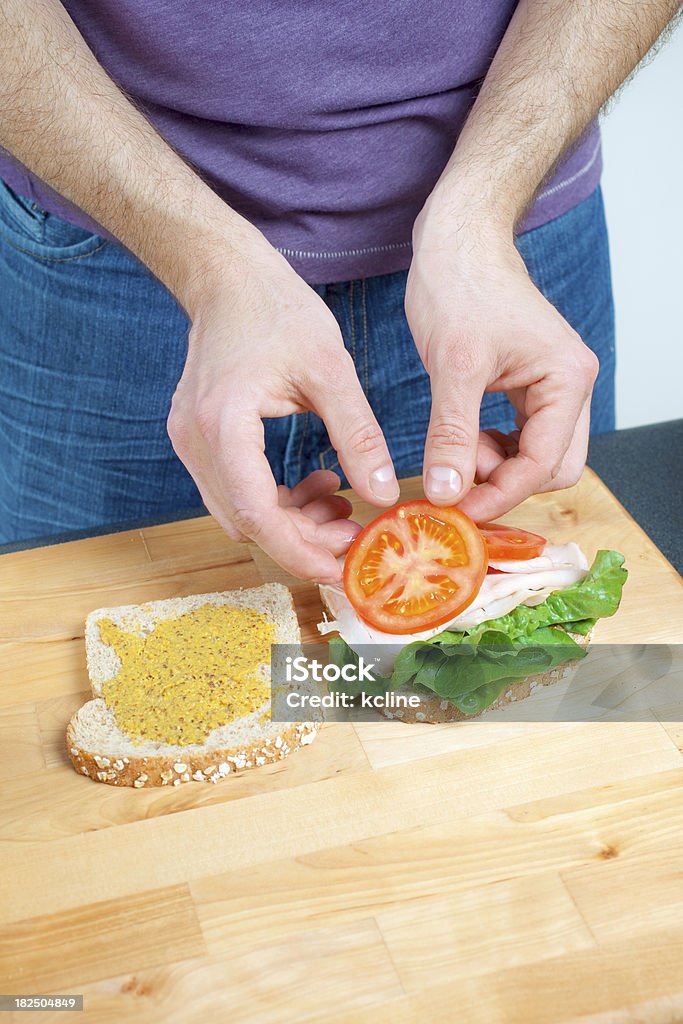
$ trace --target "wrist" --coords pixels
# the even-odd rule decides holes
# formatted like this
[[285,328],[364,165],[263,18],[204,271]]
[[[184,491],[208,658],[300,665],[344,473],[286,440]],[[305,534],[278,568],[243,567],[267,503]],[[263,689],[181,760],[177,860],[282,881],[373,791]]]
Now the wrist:
[[249,270],[255,263],[264,261],[274,251],[261,232],[233,210],[206,186],[202,185],[201,191],[167,210],[157,231],[146,233],[146,251],[140,253],[142,259],[173,294],[193,322],[226,291],[239,291]]
[[213,224],[210,228],[198,233],[195,244],[190,245],[175,276],[175,286],[171,289],[193,324],[206,317],[215,305],[231,295],[237,296],[244,287],[245,280],[259,250],[267,244],[263,238],[246,231],[234,231],[231,224]]
[[483,249],[501,252],[514,246],[514,230],[515,218],[507,203],[495,200],[483,189],[477,189],[463,179],[448,178],[443,175],[426,201],[413,226],[413,249],[415,253],[428,249],[446,247],[453,253],[460,249]]

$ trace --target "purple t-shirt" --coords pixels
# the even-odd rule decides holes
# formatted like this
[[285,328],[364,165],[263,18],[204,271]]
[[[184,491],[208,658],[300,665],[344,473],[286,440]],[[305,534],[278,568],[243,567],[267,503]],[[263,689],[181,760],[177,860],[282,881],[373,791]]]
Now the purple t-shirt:
[[[358,0],[252,0],[248,4],[202,0],[62,0],[104,68],[144,110],[163,137],[190,161],[223,199],[260,228],[308,282],[323,283],[395,271],[409,266],[412,223],[451,154],[460,130],[516,5],[514,0],[429,0],[369,3]],[[591,193],[598,183],[601,167],[599,133],[594,124],[545,184],[521,229],[534,228],[567,211]],[[8,156],[0,152],[0,178],[45,208],[87,228],[102,230]]]

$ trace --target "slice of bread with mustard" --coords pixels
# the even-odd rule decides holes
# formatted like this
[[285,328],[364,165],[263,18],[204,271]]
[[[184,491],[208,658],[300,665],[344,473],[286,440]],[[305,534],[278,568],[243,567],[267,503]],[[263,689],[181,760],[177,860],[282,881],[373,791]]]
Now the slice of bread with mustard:
[[235,772],[277,761],[316,738],[317,722],[279,723],[271,721],[270,665],[272,644],[301,644],[297,617],[288,588],[271,582],[255,588],[169,599],[93,611],[87,618],[85,631],[86,659],[94,698],[75,712],[67,728],[67,749],[76,772],[114,786],[176,786],[189,781],[216,782]]

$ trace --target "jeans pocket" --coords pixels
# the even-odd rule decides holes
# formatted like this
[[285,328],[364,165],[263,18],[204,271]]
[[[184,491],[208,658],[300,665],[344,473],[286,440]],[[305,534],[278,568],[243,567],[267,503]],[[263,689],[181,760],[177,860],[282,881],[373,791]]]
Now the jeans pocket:
[[0,179],[0,236],[14,248],[45,261],[58,261],[81,258],[101,249],[107,242],[97,234],[72,224],[60,217],[50,213],[28,198],[18,193]]

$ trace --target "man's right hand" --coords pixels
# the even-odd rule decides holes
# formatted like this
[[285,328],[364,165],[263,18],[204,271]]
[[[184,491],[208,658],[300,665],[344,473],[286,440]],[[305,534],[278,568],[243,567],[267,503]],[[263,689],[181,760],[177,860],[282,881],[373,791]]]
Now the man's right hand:
[[331,494],[338,484],[335,473],[316,473],[291,491],[277,488],[265,456],[262,417],[277,417],[309,409],[321,416],[349,481],[363,498],[377,505],[391,505],[399,494],[386,442],[364,396],[334,318],[325,305],[256,229],[220,199],[156,132],[100,66],[59,0],[0,0],[0,145],[115,236],[163,282],[189,314],[192,325],[187,363],[172,404],[168,427],[175,449],[195,479],[206,505],[232,537],[252,538],[289,571],[302,577],[337,580],[341,573],[335,557],[347,546],[356,527],[345,521],[349,504]]
[[203,292],[204,297],[192,314],[187,362],[172,402],[167,428],[175,450],[193,477],[210,512],[233,539],[254,541],[285,569],[303,578],[336,582],[341,574],[336,557],[344,552],[360,528],[347,520],[351,504],[333,493],[339,483],[337,475],[324,470],[313,473],[292,490],[277,487],[265,455],[263,419],[312,410],[323,420],[346,476],[358,494],[374,505],[391,505],[398,499],[399,489],[386,442],[359,383],[352,358],[346,350],[336,321],[324,302],[259,235],[243,260],[231,260]]

